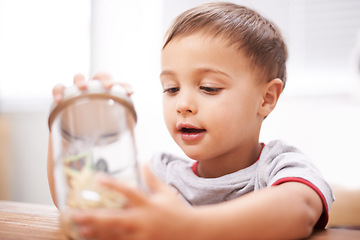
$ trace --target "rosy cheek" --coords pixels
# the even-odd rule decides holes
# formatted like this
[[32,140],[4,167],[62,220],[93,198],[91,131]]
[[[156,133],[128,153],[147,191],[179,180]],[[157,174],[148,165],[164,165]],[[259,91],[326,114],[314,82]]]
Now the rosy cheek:
[[173,129],[175,124],[173,120],[171,119],[173,119],[170,115],[169,113],[165,113],[164,111],[164,118],[165,124],[170,133],[171,133],[172,129]]

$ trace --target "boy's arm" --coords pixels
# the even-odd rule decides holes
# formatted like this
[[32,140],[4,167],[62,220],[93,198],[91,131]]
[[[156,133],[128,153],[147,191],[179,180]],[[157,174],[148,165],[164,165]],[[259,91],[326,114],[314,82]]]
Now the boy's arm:
[[152,176],[149,171],[145,171],[145,179],[153,194],[146,195],[136,190],[121,185],[110,179],[105,180],[101,183],[126,195],[132,204],[130,208],[117,211],[96,210],[78,211],[72,213],[72,217],[82,234],[86,237],[100,239],[113,239],[117,237],[123,239],[155,239],[159,240],[176,239],[216,240],[221,239],[231,240],[252,239],[297,239],[306,237],[310,235],[323,210],[322,202],[316,192],[309,187],[301,183],[291,182],[253,192],[233,200],[219,204],[197,207],[189,207],[178,198],[171,189]]
[[322,201],[316,192],[312,189],[304,184],[295,182],[288,182],[274,187],[268,188],[253,192],[231,201],[222,203],[217,205],[198,207],[195,215],[199,226],[199,239],[284,239],[297,239],[309,236],[322,213],[323,209]]

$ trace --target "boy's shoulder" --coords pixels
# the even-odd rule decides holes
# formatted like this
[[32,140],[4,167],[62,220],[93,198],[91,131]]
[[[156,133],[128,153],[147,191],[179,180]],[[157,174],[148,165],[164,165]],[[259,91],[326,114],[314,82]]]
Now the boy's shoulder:
[[151,160],[151,164],[154,165],[158,165],[167,166],[174,164],[178,165],[182,165],[191,166],[195,161],[190,159],[186,157],[176,155],[171,153],[165,152],[158,152],[154,154]]
[[259,158],[258,163],[257,169],[258,172],[269,176],[262,176],[262,179],[265,179],[267,185],[281,176],[284,177],[294,176],[309,175],[316,175],[320,173],[318,169],[310,158],[300,150],[296,147],[281,140],[273,140],[266,144],[265,145]]
[[261,164],[269,164],[274,165],[284,163],[296,166],[299,164],[301,165],[305,163],[312,165],[313,163],[304,152],[303,152],[298,148],[282,140],[273,140],[265,144],[258,161]]
[[273,140],[267,143],[266,143],[262,152],[262,153],[269,154],[272,156],[274,156],[286,153],[293,153],[304,154],[296,147],[288,143],[283,140]]
[[150,162],[150,167],[153,173],[157,176],[164,180],[166,179],[166,173],[168,172],[172,172],[172,170],[176,171],[177,172],[184,172],[182,173],[188,172],[191,168],[195,161],[188,158],[175,155],[170,153],[164,152],[158,152],[153,155],[153,156]]
[[311,159],[305,154],[297,148],[284,142],[284,141],[277,140],[270,142],[265,146],[259,159],[258,172],[259,174],[257,178],[259,188],[279,185],[286,182],[297,182],[305,184],[317,192],[323,203],[326,214],[323,214],[318,226],[324,227],[327,223],[328,215],[327,213],[334,200],[334,197],[330,186],[323,176],[321,171]]

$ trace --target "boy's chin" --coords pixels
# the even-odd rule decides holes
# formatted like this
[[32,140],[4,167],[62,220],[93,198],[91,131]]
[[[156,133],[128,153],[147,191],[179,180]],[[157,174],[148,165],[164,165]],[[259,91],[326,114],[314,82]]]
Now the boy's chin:
[[203,160],[205,156],[204,157],[204,153],[202,153],[198,150],[194,149],[190,149],[185,147],[186,148],[181,148],[183,152],[184,152],[186,156],[193,160],[199,161]]

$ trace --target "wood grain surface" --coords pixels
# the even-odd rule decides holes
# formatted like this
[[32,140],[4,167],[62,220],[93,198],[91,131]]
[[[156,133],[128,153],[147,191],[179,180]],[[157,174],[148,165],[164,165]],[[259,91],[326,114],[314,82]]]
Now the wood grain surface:
[[[0,240],[28,240],[30,239],[35,240],[66,240],[67,238],[60,228],[59,221],[59,213],[56,207],[52,206],[8,201],[0,201]],[[342,229],[327,229],[325,230],[314,232],[311,237],[306,240],[351,240],[360,239],[360,230]]]

